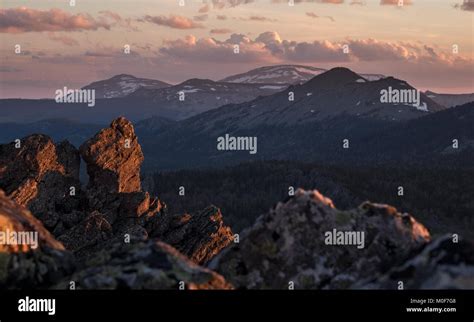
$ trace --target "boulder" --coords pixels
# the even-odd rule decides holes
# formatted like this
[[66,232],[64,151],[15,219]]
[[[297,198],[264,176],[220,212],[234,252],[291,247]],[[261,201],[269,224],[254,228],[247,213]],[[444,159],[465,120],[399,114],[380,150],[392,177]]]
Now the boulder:
[[[278,203],[269,213],[260,216],[254,226],[241,233],[241,242],[225,250],[210,263],[209,267],[215,269],[223,275],[235,286],[241,288],[272,289],[286,289],[293,286],[297,289],[343,289],[348,288],[359,280],[387,270],[404,260],[424,246],[430,239],[427,229],[408,214],[398,212],[395,208],[385,205],[366,203],[355,209],[344,211],[336,209],[331,200],[323,196],[317,191],[298,190],[295,195],[284,202]],[[341,235],[348,238],[338,239]]]

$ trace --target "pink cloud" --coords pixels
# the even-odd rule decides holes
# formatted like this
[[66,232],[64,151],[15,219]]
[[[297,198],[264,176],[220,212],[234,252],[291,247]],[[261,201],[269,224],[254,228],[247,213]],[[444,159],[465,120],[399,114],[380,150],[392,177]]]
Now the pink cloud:
[[[275,60],[273,56],[265,48],[264,44],[252,42],[249,38],[243,35],[233,34],[225,41],[219,41],[213,38],[202,38],[198,39],[191,35],[184,38],[165,42],[163,47],[158,51],[163,55],[177,60],[199,62],[230,63],[255,62],[263,62],[267,63]],[[235,45],[239,45],[239,54],[234,53]]]
[[159,25],[177,29],[190,29],[203,28],[203,25],[183,16],[171,15],[167,17],[165,16],[152,16],[148,15],[138,21],[142,21],[152,23]]
[[[236,61],[256,62],[263,61],[292,62],[320,63],[363,62],[402,62],[421,63],[428,62],[446,65],[458,63],[467,63],[471,60],[461,57],[439,52],[428,46],[414,43],[389,42],[372,39],[349,39],[343,42],[320,41],[306,42],[300,42],[282,39],[277,32],[271,31],[262,33],[253,39],[241,34],[232,34],[226,41],[221,41],[211,38],[198,38],[191,36],[181,39],[165,42],[159,53],[178,59],[187,61],[198,60],[207,60],[217,63],[221,62]],[[240,54],[233,54],[234,45],[239,45]],[[344,52],[345,45],[349,51]]]
[[59,9],[43,10],[30,9],[25,7],[0,9],[0,32],[7,33],[39,32],[44,31],[69,31],[96,30],[100,28],[110,29],[111,25],[103,19],[94,19],[91,15],[80,13],[74,15]]

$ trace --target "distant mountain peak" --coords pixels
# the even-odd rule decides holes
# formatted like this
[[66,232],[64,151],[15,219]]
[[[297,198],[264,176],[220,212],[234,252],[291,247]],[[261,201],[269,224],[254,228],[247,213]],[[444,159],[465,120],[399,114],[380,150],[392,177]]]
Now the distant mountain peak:
[[136,79],[138,78],[134,76],[129,74],[119,74],[117,75],[116,75],[108,79],[108,80],[117,79]]
[[208,79],[192,78],[185,81],[178,85],[178,86],[183,85],[199,86],[202,85],[213,84],[217,83],[215,81]]
[[310,89],[314,87],[319,88],[335,88],[342,85],[356,83],[365,83],[369,81],[365,78],[349,69],[344,67],[337,67],[329,70],[321,74],[316,76],[306,83],[302,85],[305,89]]
[[354,72],[348,68],[342,67],[335,67],[321,74],[321,75],[318,77],[323,78],[342,79],[350,81],[356,81],[360,79],[366,81],[366,79],[360,75]]
[[94,89],[96,92],[96,98],[111,98],[124,97],[134,92],[140,88],[148,88],[155,89],[167,87],[171,86],[171,85],[161,81],[152,79],[140,78],[127,74],[119,74],[107,79],[103,80],[94,82],[82,88],[85,89]]

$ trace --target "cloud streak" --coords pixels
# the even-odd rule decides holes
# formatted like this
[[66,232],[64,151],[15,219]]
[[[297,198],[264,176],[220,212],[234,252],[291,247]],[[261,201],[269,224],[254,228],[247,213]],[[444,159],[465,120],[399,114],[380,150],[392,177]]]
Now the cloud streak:
[[152,23],[158,25],[176,29],[191,29],[204,28],[204,25],[198,22],[196,22],[188,18],[181,16],[176,15],[164,16],[154,16],[147,15],[138,21]]
[[0,9],[0,32],[5,33],[20,33],[31,32],[54,31],[71,31],[98,30],[99,28],[110,29],[111,25],[103,18],[95,18],[88,14],[80,13],[74,15],[59,9],[43,10],[39,10],[22,7],[17,8]]
[[[320,18],[320,16],[319,16],[313,12],[306,12],[306,16],[307,16],[311,18],[316,19]],[[333,17],[329,16],[324,16],[321,18],[325,18],[328,19],[333,22],[335,22],[335,19]]]

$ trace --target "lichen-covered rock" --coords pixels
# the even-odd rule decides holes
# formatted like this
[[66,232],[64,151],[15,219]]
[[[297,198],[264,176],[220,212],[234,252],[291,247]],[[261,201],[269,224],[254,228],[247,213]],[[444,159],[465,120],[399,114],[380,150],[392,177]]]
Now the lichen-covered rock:
[[[234,286],[242,288],[285,289],[293,285],[297,289],[343,289],[349,287],[359,280],[388,269],[406,259],[429,241],[429,234],[426,228],[409,215],[397,212],[395,208],[385,205],[366,203],[353,210],[343,211],[336,209],[330,200],[316,191],[308,191],[298,190],[294,196],[285,202],[277,204],[275,208],[258,219],[255,225],[242,233],[240,243],[223,251],[209,266],[224,275]],[[350,233],[352,244],[348,244],[349,239],[341,239],[342,243],[335,243],[331,235],[344,235],[344,231]],[[355,240],[358,235],[361,242]]]
[[44,135],[31,135],[18,141],[0,146],[0,189],[4,190],[9,197],[18,204],[26,207],[34,213],[48,229],[53,230],[57,225],[62,226],[62,214],[67,213],[73,209],[79,208],[80,189],[79,174],[80,157],[78,152],[69,142],[65,141],[56,146],[50,138]]
[[222,215],[220,211],[217,207],[211,206],[194,215],[187,214],[181,215],[166,215],[159,218],[154,222],[154,226],[151,230],[151,235],[159,238],[165,242],[175,247],[181,252],[189,257],[190,259],[199,264],[205,264],[222,250],[233,242],[233,235],[230,228],[224,225]]
[[26,209],[5,196],[4,192],[0,190],[0,288],[16,289],[20,289],[24,287],[47,287],[53,283],[55,283],[72,272],[74,263],[71,254],[65,252],[62,244],[56,240],[32,214]]
[[[191,289],[231,289],[232,287],[223,277],[212,271],[197,265],[185,257],[172,247],[162,242],[154,240],[150,240],[128,244],[117,242],[110,247],[99,252],[85,263],[86,268],[77,272],[70,278],[76,282],[76,289],[164,289],[168,290]],[[58,284],[55,288],[64,289],[69,287],[69,280]]]
[[403,282],[403,289],[474,289],[474,242],[462,239],[454,242],[452,236],[447,235],[438,238],[429,243],[423,250],[402,264],[391,269],[386,273],[376,277],[358,282],[353,288],[358,289],[399,289],[400,285],[399,282]]
[[81,145],[80,150],[81,155],[87,164],[87,171],[89,175],[89,188],[102,190],[103,189],[109,192],[123,192],[127,193],[141,191],[140,176],[140,167],[144,157],[132,124],[122,116],[112,122],[109,128],[103,129],[91,139]]

